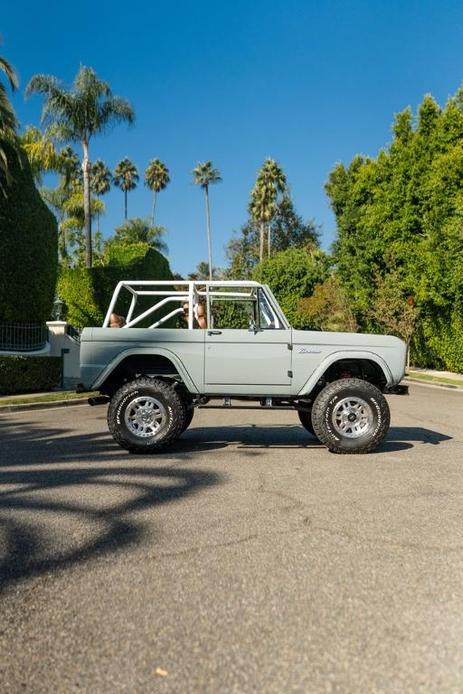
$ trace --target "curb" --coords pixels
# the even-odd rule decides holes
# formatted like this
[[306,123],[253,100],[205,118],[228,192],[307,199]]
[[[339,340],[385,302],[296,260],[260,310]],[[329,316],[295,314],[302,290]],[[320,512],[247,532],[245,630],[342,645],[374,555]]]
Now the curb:
[[17,405],[12,405],[0,406],[0,415],[3,413],[12,413],[30,410],[40,410],[66,407],[88,405],[88,401],[87,397],[82,399],[68,400],[63,400],[43,402],[25,403]]
[[463,388],[452,384],[447,384],[436,382],[431,382],[423,381],[416,379],[412,379],[404,378],[402,382],[408,385],[413,385],[420,386],[437,389],[452,390],[450,391],[463,393]]

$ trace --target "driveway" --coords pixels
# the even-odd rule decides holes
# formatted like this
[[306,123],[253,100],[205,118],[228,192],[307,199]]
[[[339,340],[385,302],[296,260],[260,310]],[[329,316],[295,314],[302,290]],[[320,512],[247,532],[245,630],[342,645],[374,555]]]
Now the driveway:
[[171,451],[154,457],[134,456],[117,447],[107,433],[104,408],[74,407],[0,416],[0,577],[0,680],[4,692],[343,692],[458,692],[463,690],[463,394],[413,385],[410,397],[391,397],[392,429],[380,451],[367,456],[337,456],[329,453],[299,426],[295,412],[200,410],[191,427]]

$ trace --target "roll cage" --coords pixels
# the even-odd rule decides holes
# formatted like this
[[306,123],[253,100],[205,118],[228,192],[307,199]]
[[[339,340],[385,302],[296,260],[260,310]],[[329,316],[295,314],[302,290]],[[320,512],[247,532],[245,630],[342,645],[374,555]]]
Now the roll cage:
[[[214,304],[219,301],[251,302],[252,314],[249,327],[256,330],[271,329],[290,329],[289,324],[269,287],[253,281],[164,281],[142,280],[138,281],[120,281],[116,287],[103,323],[103,328],[109,327],[112,315],[123,300],[127,300],[127,292],[130,303],[125,318],[124,328],[131,328],[147,322],[148,317],[157,319],[146,327],[150,329],[158,328],[177,315],[183,314],[187,320],[187,329],[192,330],[195,325],[195,320],[198,316],[198,305],[205,304],[208,330],[214,328]],[[142,296],[150,305],[142,310],[137,310],[138,301]],[[162,315],[160,311],[173,304],[173,309]],[[185,304],[188,304],[187,316],[184,309]]]

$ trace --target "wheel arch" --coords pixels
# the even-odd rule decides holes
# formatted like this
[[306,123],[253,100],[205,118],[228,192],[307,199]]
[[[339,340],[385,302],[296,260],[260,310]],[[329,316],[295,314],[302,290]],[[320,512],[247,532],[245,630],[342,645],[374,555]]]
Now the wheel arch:
[[[353,364],[360,369],[359,373],[355,373],[350,375],[362,378],[378,386],[381,390],[386,386],[392,384],[393,380],[392,374],[385,360],[375,353],[354,351],[348,352],[345,351],[333,353],[323,360],[310,376],[299,391],[298,395],[308,395],[316,388],[320,381],[329,382],[336,379],[336,370],[341,371],[344,366],[349,371]],[[360,374],[366,373],[371,374],[371,378],[366,378]],[[344,376],[337,376],[338,379]]]
[[154,349],[146,348],[133,348],[121,352],[105,367],[92,386],[92,389],[103,391],[110,388],[116,382],[120,384],[127,380],[126,375],[132,376],[138,372],[148,375],[180,377],[189,392],[199,392],[185,366],[176,354],[167,349],[159,348]]

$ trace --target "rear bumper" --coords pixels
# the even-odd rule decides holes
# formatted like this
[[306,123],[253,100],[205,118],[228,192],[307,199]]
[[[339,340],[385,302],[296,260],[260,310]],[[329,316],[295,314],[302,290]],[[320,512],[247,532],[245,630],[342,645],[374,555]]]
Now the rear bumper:
[[398,384],[387,387],[385,390],[385,394],[405,395],[409,395],[409,386],[407,385],[401,384]]

